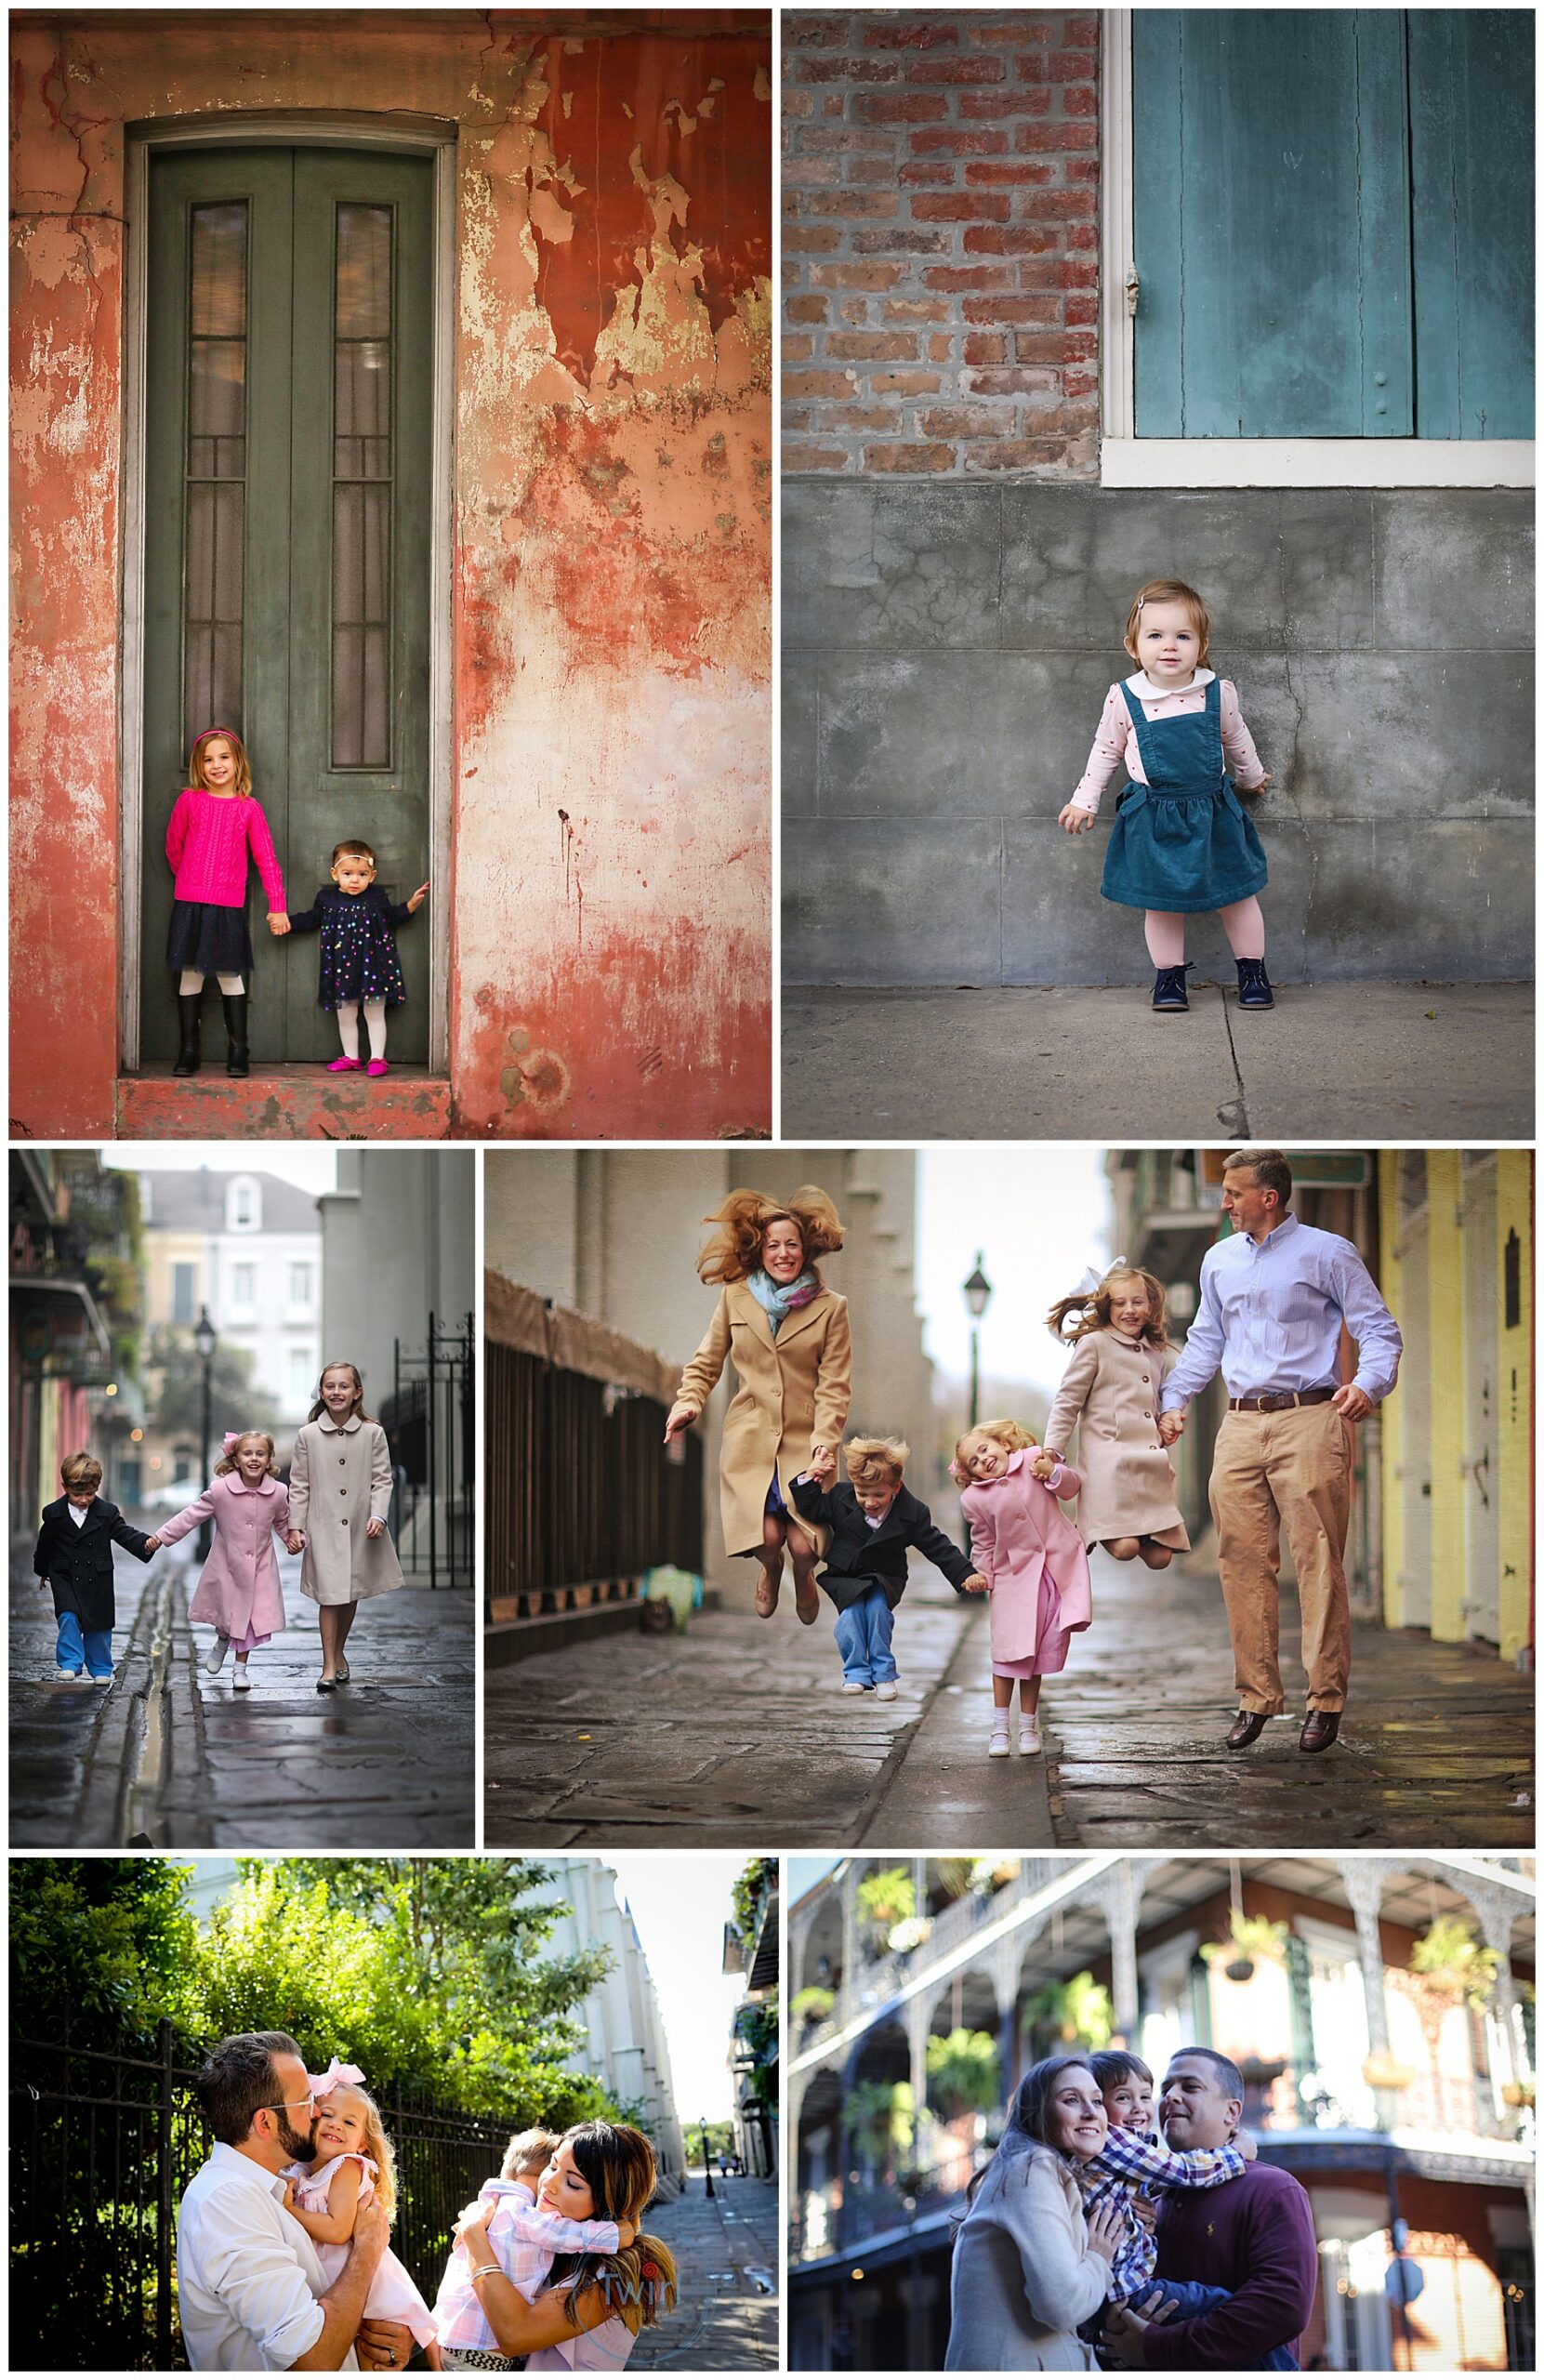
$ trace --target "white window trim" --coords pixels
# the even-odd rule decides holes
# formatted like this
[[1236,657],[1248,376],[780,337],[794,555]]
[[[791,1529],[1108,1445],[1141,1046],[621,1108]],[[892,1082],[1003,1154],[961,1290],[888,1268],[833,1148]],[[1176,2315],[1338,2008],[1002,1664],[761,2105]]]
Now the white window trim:
[[1134,266],[1131,9],[1103,10],[1101,80],[1101,205],[1102,226],[1100,333],[1102,407],[1101,483],[1111,488],[1370,487],[1531,487],[1536,483],[1535,442],[1400,439],[1142,439],[1134,434],[1134,322],[1128,306],[1127,284]]
[[432,152],[432,378],[430,479],[429,721],[430,932],[429,1073],[444,1078],[449,1069],[449,970],[433,956],[448,952],[453,773],[452,544],[453,540],[456,167],[456,129],[426,118],[342,114],[232,114],[139,126],[126,142],[124,373],[123,560],[119,744],[120,820],[120,1066],[134,1074],[140,1067],[143,828],[143,731],[146,376],[148,361],[148,202],[150,149],[240,144],[358,146]]

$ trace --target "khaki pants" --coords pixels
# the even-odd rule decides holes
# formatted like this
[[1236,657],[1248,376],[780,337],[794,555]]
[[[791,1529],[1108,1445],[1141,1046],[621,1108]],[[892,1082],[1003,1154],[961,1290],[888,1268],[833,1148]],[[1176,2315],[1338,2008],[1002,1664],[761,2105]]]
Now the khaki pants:
[[1219,1567],[1234,1653],[1240,1708],[1276,1716],[1285,1707],[1278,1657],[1278,1592],[1281,1527],[1285,1526],[1297,1574],[1301,1620],[1301,1659],[1309,1681],[1308,1707],[1338,1712],[1345,1706],[1352,1635],[1343,1560],[1350,1508],[1351,1461],[1349,1429],[1336,1407],[1327,1403],[1267,1413],[1228,1411],[1216,1442],[1208,1495],[1218,1535]]

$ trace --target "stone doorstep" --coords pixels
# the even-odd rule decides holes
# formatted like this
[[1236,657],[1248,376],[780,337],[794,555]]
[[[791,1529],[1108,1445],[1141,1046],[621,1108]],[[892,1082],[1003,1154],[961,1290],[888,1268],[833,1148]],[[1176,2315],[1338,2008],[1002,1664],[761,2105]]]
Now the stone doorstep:
[[383,1078],[329,1074],[323,1064],[257,1067],[244,1079],[225,1076],[222,1051],[195,1077],[175,1078],[166,1065],[119,1078],[115,1086],[116,1134],[123,1139],[205,1140],[350,1139],[422,1141],[448,1138],[452,1129],[450,1081],[420,1066],[402,1065]]

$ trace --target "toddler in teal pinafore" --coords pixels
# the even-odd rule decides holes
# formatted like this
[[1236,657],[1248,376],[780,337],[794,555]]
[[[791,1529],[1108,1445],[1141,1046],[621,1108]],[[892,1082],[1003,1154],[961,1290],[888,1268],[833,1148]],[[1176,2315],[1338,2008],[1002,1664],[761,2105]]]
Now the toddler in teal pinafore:
[[1058,821],[1075,836],[1092,826],[1102,790],[1133,749],[1140,774],[1127,783],[1119,798],[1106,853],[1102,889],[1107,900],[1143,910],[1147,945],[1156,972],[1152,1004],[1157,1010],[1186,1010],[1184,919],[1192,913],[1218,911],[1236,963],[1240,1005],[1264,1009],[1274,1003],[1264,962],[1264,923],[1257,896],[1268,881],[1265,857],[1256,828],[1238,800],[1233,774],[1247,792],[1269,785],[1231,686],[1207,668],[1210,619],[1200,595],[1181,581],[1151,581],[1135,598],[1127,622],[1126,649],[1140,665],[1137,675],[1111,689],[1084,776]]

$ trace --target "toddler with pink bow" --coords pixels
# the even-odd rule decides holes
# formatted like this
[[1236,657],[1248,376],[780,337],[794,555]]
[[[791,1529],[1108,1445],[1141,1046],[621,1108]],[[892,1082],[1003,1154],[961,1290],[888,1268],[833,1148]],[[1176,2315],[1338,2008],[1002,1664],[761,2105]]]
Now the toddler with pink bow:
[[285,1623],[273,1538],[289,1542],[289,1496],[279,1476],[274,1440],[266,1432],[227,1433],[211,1485],[147,1540],[151,1552],[177,1541],[208,1520],[213,1523],[213,1540],[189,1612],[190,1619],[213,1624],[217,1639],[203,1666],[211,1674],[218,1673],[228,1650],[234,1648],[233,1689],[248,1691],[248,1654],[284,1630]]
[[962,1488],[962,1509],[970,1525],[972,1558],[991,1594],[990,1621],[994,1713],[988,1757],[1009,1756],[1009,1724],[1014,1681],[1020,1682],[1020,1754],[1035,1754],[1042,1749],[1037,1714],[1041,1678],[1064,1668],[1072,1633],[1088,1627],[1091,1619],[1091,1592],[1087,1554],[1077,1531],[1060,1509],[1059,1498],[1073,1499],[1082,1488],[1079,1474],[1059,1461],[1043,1481],[1030,1460],[1040,1453],[1032,1436],[1012,1420],[996,1420],[967,1432],[957,1442],[950,1470]]
[[[363,2089],[363,2071],[334,2057],[325,2075],[309,2077],[315,2104],[312,2159],[284,2168],[285,2207],[315,2242],[326,2286],[330,2288],[343,2271],[360,2208],[376,2199],[389,2219],[395,2215],[397,2194],[394,2153],[374,2099]],[[389,2247],[383,2252],[363,2308],[365,2318],[404,2324],[411,2331],[432,2370],[443,2370],[435,2319],[406,2268]]]

